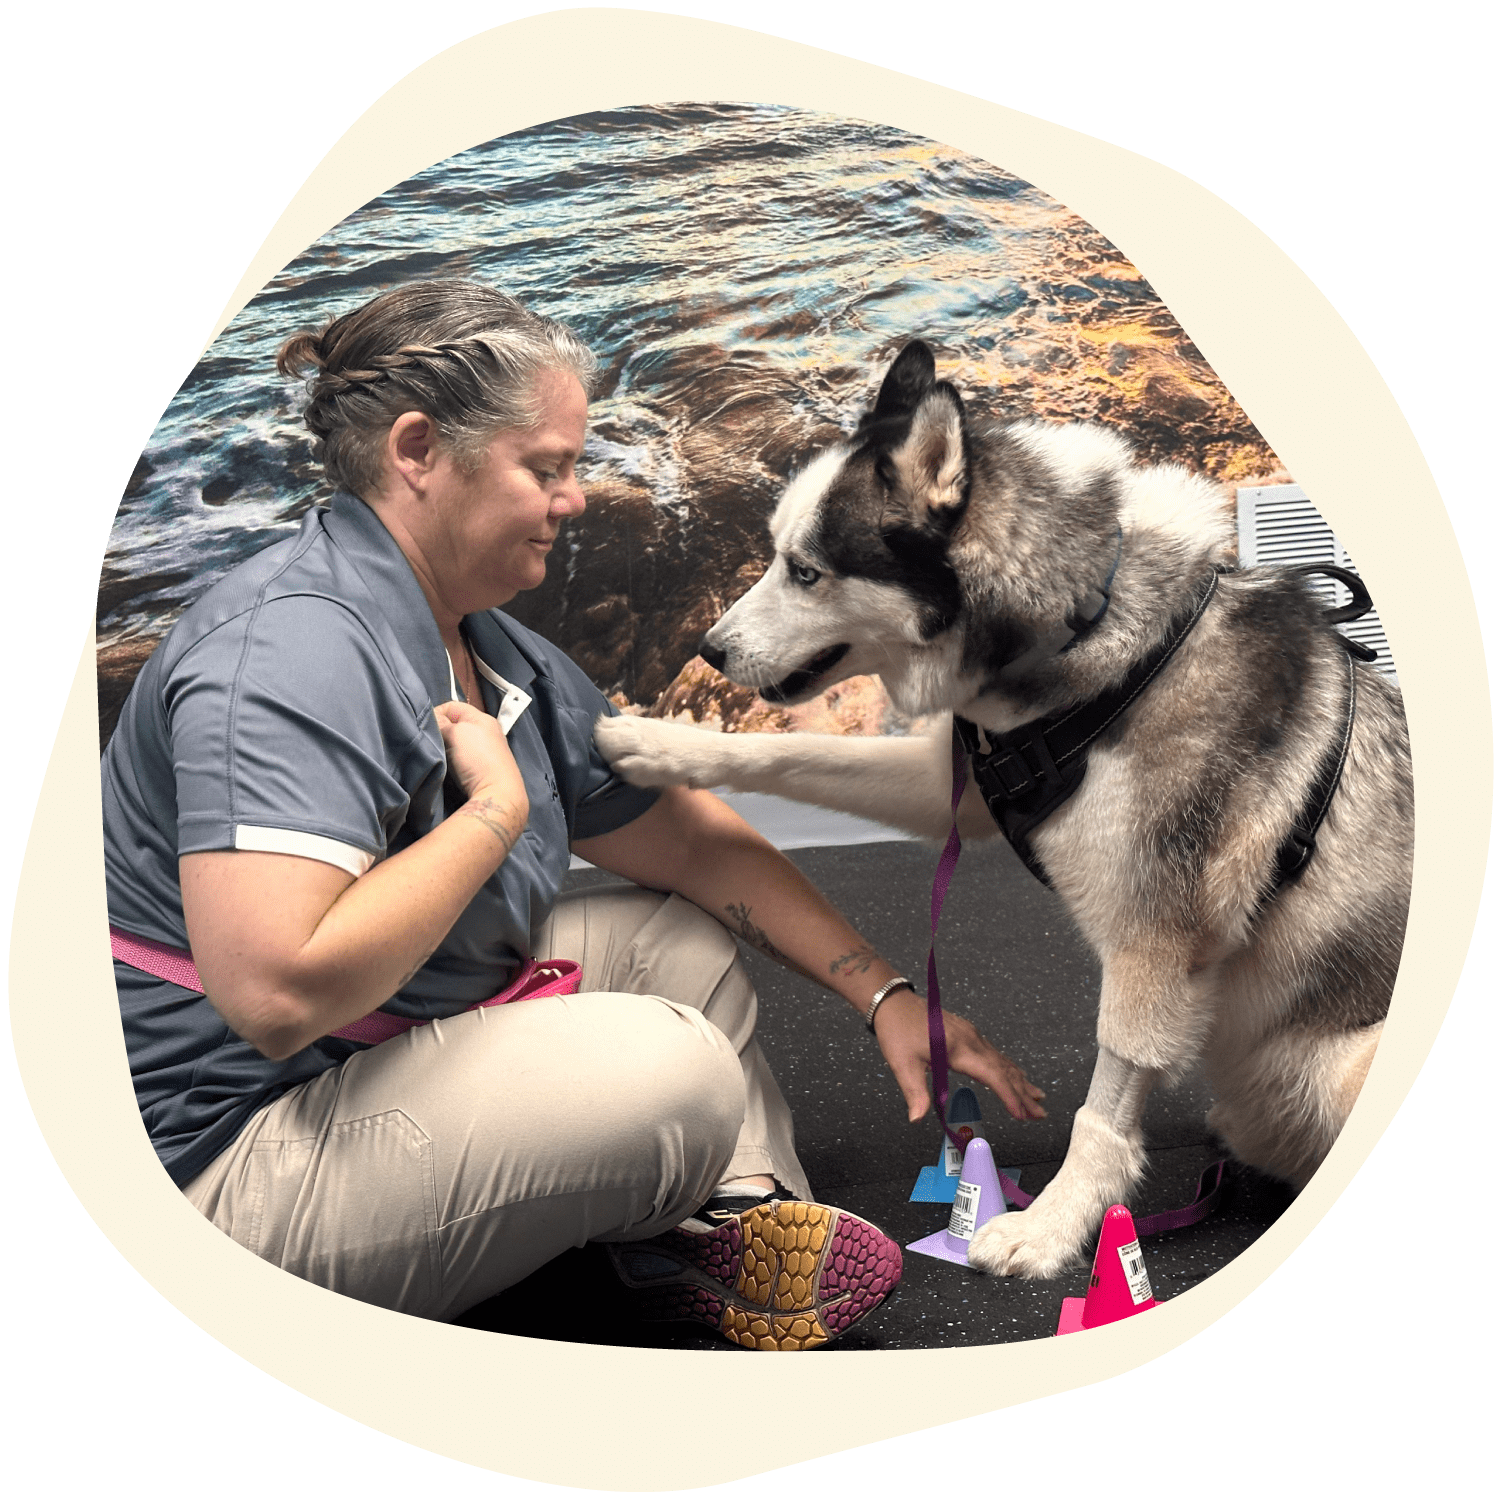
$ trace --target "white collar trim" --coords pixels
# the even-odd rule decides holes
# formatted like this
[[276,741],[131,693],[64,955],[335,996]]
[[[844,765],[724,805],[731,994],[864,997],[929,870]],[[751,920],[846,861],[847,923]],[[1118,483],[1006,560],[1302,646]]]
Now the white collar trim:
[[[510,729],[531,704],[531,696],[498,675],[480,658],[477,652],[471,651],[471,658],[480,676],[498,690],[501,695],[501,702],[496,716],[503,733],[508,736]],[[451,655],[448,655],[451,697],[455,701],[463,700],[456,681]]]
[[502,697],[497,716],[502,731],[508,735],[511,727],[532,703],[531,696],[498,675],[474,652],[472,656],[478,673],[501,693]]

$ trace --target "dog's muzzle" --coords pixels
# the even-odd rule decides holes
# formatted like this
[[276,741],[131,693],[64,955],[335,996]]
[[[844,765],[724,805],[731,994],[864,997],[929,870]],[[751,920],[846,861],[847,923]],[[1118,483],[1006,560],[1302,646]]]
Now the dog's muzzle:
[[821,653],[799,670],[793,672],[777,684],[759,688],[759,695],[766,701],[776,703],[788,703],[805,696],[810,688],[845,656],[850,648],[847,643],[836,645]]
[[[755,689],[764,700],[775,703],[785,703],[796,699],[842,659],[851,648],[846,642],[829,648],[777,683],[767,686],[759,686]],[[714,670],[723,672],[728,652],[711,644],[709,635],[705,635],[698,645],[698,655]]]

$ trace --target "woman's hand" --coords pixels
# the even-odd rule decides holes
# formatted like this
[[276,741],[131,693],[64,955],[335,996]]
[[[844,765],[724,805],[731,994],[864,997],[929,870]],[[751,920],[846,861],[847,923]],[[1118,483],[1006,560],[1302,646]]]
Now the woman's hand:
[[497,719],[467,704],[451,700],[434,709],[450,768],[469,801],[465,809],[495,827],[496,832],[510,849],[529,817],[529,802],[520,771]]
[[[910,990],[898,990],[880,1004],[874,1022],[877,1040],[907,1103],[911,1123],[925,1117],[932,1104],[926,1076],[930,1058],[926,999]],[[1031,1083],[1017,1065],[985,1039],[969,1021],[946,1011],[942,1012],[950,1069],[985,1084],[997,1095],[1013,1117],[1020,1120],[1044,1118],[1043,1093]]]

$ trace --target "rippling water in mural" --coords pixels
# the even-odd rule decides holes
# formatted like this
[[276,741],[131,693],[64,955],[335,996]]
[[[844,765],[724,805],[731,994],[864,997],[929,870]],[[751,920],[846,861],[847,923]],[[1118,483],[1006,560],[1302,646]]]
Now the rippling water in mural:
[[[498,139],[438,164],[364,206],[282,271],[229,325],[172,401],[133,474],[111,538],[100,590],[101,711],[110,723],[136,670],[182,608],[228,567],[289,531],[325,491],[297,412],[301,388],[274,373],[280,341],[403,280],[440,275],[479,276],[573,325],[604,364],[583,475],[591,506],[558,550],[546,584],[515,601],[510,611],[564,645],[605,690],[641,706],[775,726],[787,720],[685,667],[701,632],[759,572],[768,554],[764,523],[787,472],[853,422],[888,359],[914,334],[935,344],[943,373],[990,415],[1098,419],[1119,427],[1149,456],[1179,460],[1228,484],[1278,472],[1277,460],[1142,276],[1097,232],[1040,191],[994,165],[884,126],[769,106],[669,105],[579,116]],[[841,727],[870,727],[870,702],[848,689],[821,710]]]

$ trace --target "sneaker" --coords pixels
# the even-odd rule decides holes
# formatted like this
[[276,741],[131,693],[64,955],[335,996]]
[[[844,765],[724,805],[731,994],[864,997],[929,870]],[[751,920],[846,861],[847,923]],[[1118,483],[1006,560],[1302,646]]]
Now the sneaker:
[[899,1246],[875,1226],[850,1213],[820,1204],[752,1197],[717,1197],[672,1231],[649,1240],[608,1246],[611,1259],[624,1285],[641,1293],[645,1316],[653,1320],[692,1320],[714,1328],[730,1341],[751,1349],[790,1351],[812,1349],[833,1340],[877,1307],[901,1279],[902,1257]]

